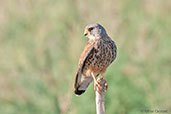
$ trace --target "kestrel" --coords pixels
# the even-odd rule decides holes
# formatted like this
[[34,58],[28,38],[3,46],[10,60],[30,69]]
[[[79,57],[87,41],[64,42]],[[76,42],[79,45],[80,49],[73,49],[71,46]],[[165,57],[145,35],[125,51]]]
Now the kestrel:
[[89,38],[89,39],[83,51],[79,60],[78,70],[76,75],[74,89],[75,87],[75,91],[74,91],[76,95],[80,95],[85,92],[85,91],[93,79],[94,81],[95,86],[98,86],[99,84],[97,80],[96,79],[97,76],[100,75],[104,78],[104,74],[109,65],[115,60],[117,52],[117,48],[114,41],[107,35],[106,31],[102,25],[98,24],[90,24],[85,27],[84,37],[85,36]]

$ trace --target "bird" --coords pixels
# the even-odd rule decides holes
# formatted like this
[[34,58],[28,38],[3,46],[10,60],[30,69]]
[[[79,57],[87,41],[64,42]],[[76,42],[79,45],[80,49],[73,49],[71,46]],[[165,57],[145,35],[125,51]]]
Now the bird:
[[[104,74],[111,63],[115,60],[117,53],[117,48],[115,43],[108,35],[104,27],[101,25],[97,23],[93,24],[89,24],[85,27],[84,32],[84,36],[88,38],[89,39],[80,57],[78,65],[78,69],[76,73],[74,88],[74,93],[78,96],[84,93],[88,87],[90,83],[94,80],[94,89],[97,87],[95,86],[99,87],[99,83],[96,78],[96,77],[100,75],[105,79],[104,76]],[[107,87],[108,87],[107,83],[106,86]]]

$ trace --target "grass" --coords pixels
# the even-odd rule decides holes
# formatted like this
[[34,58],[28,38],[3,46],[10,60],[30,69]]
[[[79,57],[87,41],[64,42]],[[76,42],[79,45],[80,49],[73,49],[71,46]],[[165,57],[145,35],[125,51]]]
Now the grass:
[[78,114],[95,114],[95,94],[93,90],[93,84],[87,89],[86,93],[77,98],[73,93],[73,85],[77,68],[78,61],[80,54],[83,49],[87,39],[83,37],[83,31],[85,26],[90,23],[101,23],[107,30],[112,39],[116,42],[118,49],[118,55],[116,60],[108,69],[105,75],[109,85],[109,89],[106,94],[106,114],[139,114],[141,110],[156,109],[164,109],[169,111],[171,108],[170,75],[171,77],[171,60],[170,47],[171,43],[170,39],[171,33],[170,29],[171,23],[171,17],[170,13],[171,7],[169,0],[148,1],[134,0],[125,0],[101,1],[97,0],[93,1],[89,0],[85,1],[68,0],[41,0],[33,1],[27,0],[23,1],[17,0],[12,1],[11,0],[1,1],[0,8],[0,94],[0,112],[3,114]]

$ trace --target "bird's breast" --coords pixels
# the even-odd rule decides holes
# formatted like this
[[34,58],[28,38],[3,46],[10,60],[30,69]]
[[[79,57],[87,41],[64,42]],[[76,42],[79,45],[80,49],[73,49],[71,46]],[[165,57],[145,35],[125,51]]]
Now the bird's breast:
[[85,65],[83,73],[87,75],[87,76],[91,76],[91,72],[95,73],[96,74],[102,74],[106,71],[107,67],[111,64],[111,61],[113,61],[113,51],[114,53],[113,49],[112,45],[111,45],[107,43],[99,42],[96,47],[95,50],[90,53],[89,58],[88,56],[85,62]]

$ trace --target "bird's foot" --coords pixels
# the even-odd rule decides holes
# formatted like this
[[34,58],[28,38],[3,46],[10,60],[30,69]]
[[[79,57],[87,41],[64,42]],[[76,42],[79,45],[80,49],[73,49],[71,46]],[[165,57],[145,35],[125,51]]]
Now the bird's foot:
[[94,88],[95,92],[97,87],[100,91],[102,88],[102,87],[98,81],[95,81],[94,86]]
[[108,84],[109,83],[105,82],[105,91],[109,90],[108,89]]
[[105,81],[105,91],[109,90],[108,89],[108,84],[103,74],[102,77]]

